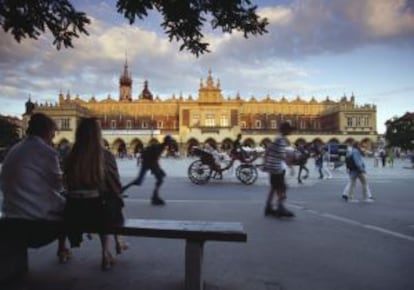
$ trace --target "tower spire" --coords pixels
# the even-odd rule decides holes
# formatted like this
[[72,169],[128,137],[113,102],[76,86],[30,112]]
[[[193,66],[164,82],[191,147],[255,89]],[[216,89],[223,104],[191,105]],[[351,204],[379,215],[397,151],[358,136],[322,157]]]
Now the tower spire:
[[132,101],[132,79],[130,74],[128,70],[128,67],[127,54],[125,54],[125,61],[123,73],[121,75],[119,81],[120,86],[119,89],[120,93],[119,98],[120,101]]

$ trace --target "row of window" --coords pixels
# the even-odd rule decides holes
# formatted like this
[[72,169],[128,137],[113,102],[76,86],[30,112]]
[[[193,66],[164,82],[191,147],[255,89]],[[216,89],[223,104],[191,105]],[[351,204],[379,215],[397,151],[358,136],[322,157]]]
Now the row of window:
[[[211,113],[207,113],[206,115],[205,113],[204,126],[209,127],[216,127],[217,124],[216,123],[215,114]],[[220,118],[219,122],[219,126],[222,127],[229,127],[230,125],[229,119],[228,119],[227,115],[225,115],[223,114]],[[192,120],[191,125],[194,126],[199,126],[201,122],[199,114],[195,114],[192,116]]]
[[70,130],[70,119],[68,118],[61,118],[59,119],[55,119],[55,122],[57,126],[58,131],[59,130]]
[[[71,129],[70,124],[70,119],[68,118],[58,118],[60,119],[55,119],[55,122],[58,130],[69,130]],[[149,121],[142,121],[141,124],[141,128],[145,129],[153,129],[157,128],[160,129],[164,128],[164,122],[162,121],[157,121],[153,123],[153,127],[151,128],[151,122]],[[110,120],[109,127],[112,129],[117,129],[119,126],[117,120]],[[127,120],[125,123],[125,128],[128,129],[133,129],[133,124],[132,120]],[[176,125],[176,121],[174,121],[174,129]],[[102,127],[102,121],[98,120],[101,124]]]
[[[139,128],[146,129],[163,129],[164,127],[164,122],[162,121],[153,121],[155,122],[147,121],[142,121],[141,123],[141,127]],[[117,129],[119,126],[117,120],[110,120],[109,127],[111,129]],[[125,124],[125,128],[128,129],[133,129],[133,121],[131,120],[126,120]],[[177,127],[176,126],[176,121],[173,121],[173,128]]]
[[[312,128],[313,129],[320,129],[321,127],[320,123],[319,121],[315,121],[310,124],[307,121],[303,120],[299,120],[297,126],[298,124],[298,129],[308,129]],[[260,120],[255,120],[253,124],[253,128],[251,129],[264,129],[265,127],[265,123]],[[270,129],[277,129],[278,127],[278,122],[275,120],[271,120],[270,123]],[[241,128],[245,129],[248,128],[247,123],[246,121],[241,121]]]
[[[369,126],[370,121],[368,117],[347,117],[347,127],[365,127]],[[164,128],[164,122],[160,120],[155,122],[151,128],[151,121],[141,121],[141,128],[146,129],[152,129],[156,128],[160,129]],[[303,120],[299,120],[298,125],[299,129],[320,129],[320,122],[316,121],[311,124]],[[61,118],[59,119],[55,119],[57,126],[58,130],[70,130],[70,118]],[[208,127],[216,127],[216,121],[213,114],[206,114],[203,126]],[[230,124],[229,120],[225,114],[220,119],[219,127],[228,127]],[[254,129],[261,129],[265,127],[262,120],[255,120],[253,126]],[[200,126],[200,120],[199,115],[194,115],[192,119],[192,126]],[[112,129],[117,129],[118,125],[117,120],[110,120],[110,125],[108,126]],[[125,124],[125,129],[133,129],[133,124],[132,120],[127,120]],[[277,125],[278,125],[276,120],[270,120],[270,129],[277,129]],[[247,121],[241,121],[241,128],[247,128]],[[173,127],[176,128],[176,121],[174,121]]]
[[370,123],[370,118],[365,116],[360,116],[362,117],[347,117],[347,126],[350,127],[368,127]]

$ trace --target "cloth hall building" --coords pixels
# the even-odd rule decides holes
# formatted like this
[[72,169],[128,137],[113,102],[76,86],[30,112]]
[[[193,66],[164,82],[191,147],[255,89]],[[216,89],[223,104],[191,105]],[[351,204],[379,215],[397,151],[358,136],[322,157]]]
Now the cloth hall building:
[[310,101],[303,100],[299,97],[290,101],[283,97],[278,99],[267,96],[260,100],[255,97],[246,100],[239,95],[223,98],[220,80],[214,81],[210,70],[205,81],[200,80],[197,97],[190,96],[186,97],[173,95],[165,100],[151,94],[147,80],[138,97],[133,97],[132,79],[126,62],[119,78],[119,96],[116,100],[110,96],[102,100],[98,100],[93,97],[87,99],[60,93],[56,104],[33,102],[29,99],[26,103],[26,111],[23,117],[23,124],[27,124],[32,113],[41,112],[50,116],[56,121],[59,130],[54,140],[55,144],[73,143],[76,127],[81,117],[93,116],[97,118],[101,124],[105,144],[115,153],[123,148],[130,153],[139,151],[151,142],[160,142],[166,134],[172,135],[177,141],[180,152],[184,154],[193,146],[209,142],[224,150],[230,149],[233,141],[240,132],[243,136],[242,141],[244,145],[252,147],[260,146],[274,139],[279,124],[283,121],[289,121],[298,129],[288,139],[293,143],[304,142],[325,144],[329,142],[342,143],[350,141],[358,141],[369,150],[377,141],[376,106],[371,104],[358,105],[354,96],[341,98],[336,102],[329,98],[319,101],[312,97]]

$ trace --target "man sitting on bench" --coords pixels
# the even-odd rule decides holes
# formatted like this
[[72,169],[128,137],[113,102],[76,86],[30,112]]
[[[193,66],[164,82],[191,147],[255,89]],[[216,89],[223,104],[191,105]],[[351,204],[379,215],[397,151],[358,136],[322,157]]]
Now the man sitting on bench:
[[36,223],[32,225],[29,221],[55,221],[62,220],[65,200],[61,193],[63,189],[62,180],[62,174],[59,164],[59,154],[53,147],[52,143],[57,127],[52,119],[42,113],[34,113],[30,119],[26,133],[27,137],[12,147],[5,158],[0,177],[0,186],[4,196],[2,207],[3,217],[16,220],[16,225],[22,225],[12,232],[17,234],[20,240],[24,241],[26,247],[41,247],[59,238],[58,255],[61,262],[66,262],[71,254],[65,245],[65,238],[60,229],[49,225],[45,227]]

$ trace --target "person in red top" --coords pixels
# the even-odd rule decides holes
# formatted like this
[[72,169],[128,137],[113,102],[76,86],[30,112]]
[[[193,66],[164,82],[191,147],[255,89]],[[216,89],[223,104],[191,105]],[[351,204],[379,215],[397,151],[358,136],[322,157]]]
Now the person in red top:
[[156,179],[155,187],[152,196],[151,201],[152,205],[165,205],[165,201],[159,196],[159,189],[162,184],[164,179],[166,175],[165,171],[160,167],[159,160],[163,152],[166,148],[174,143],[174,139],[170,136],[166,135],[162,143],[152,144],[146,147],[143,151],[141,155],[141,164],[140,171],[137,178],[123,187],[122,190],[123,192],[133,185],[141,185],[142,182],[147,172],[149,169]]

